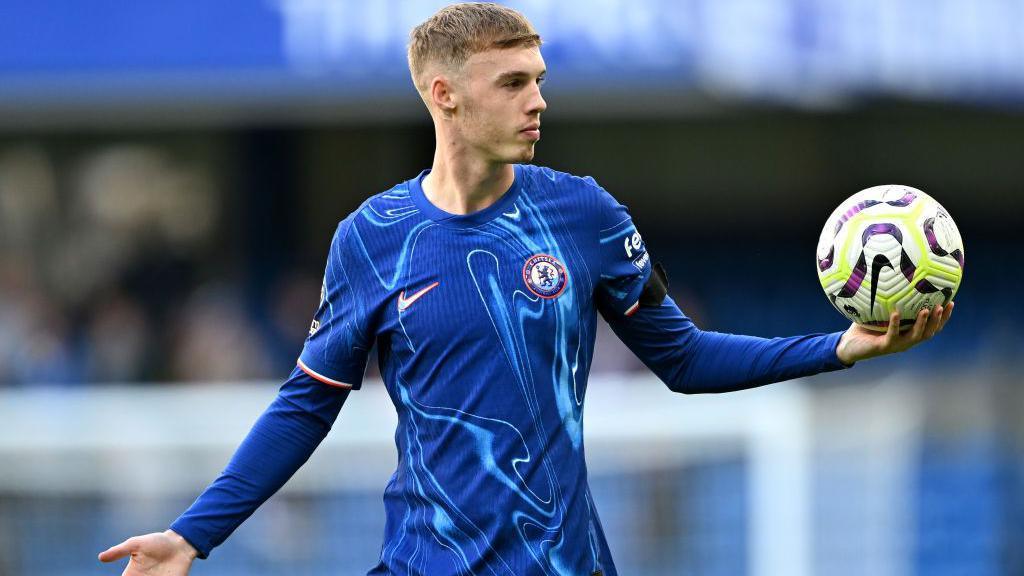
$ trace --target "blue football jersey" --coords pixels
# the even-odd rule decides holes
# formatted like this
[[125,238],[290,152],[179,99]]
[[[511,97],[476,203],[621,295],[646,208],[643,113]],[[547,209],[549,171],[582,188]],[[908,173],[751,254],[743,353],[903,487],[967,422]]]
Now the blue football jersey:
[[323,440],[352,388],[360,388],[369,350],[377,345],[383,380],[398,412],[398,467],[385,490],[386,532],[379,563],[369,574],[432,576],[461,575],[616,575],[587,484],[582,431],[583,405],[595,338],[596,313],[600,313],[620,339],[673,391],[687,394],[731,392],[845,367],[835,352],[843,332],[769,339],[699,330],[670,297],[637,303],[651,272],[650,257],[625,208],[591,180],[531,166],[515,166],[514,185],[490,207],[469,215],[450,215],[429,204],[419,185],[424,175],[371,198],[340,224],[332,242],[318,309],[298,365],[219,476],[171,526],[204,558],[289,479]]
[[633,313],[652,268],[646,248],[626,209],[593,180],[530,165],[515,165],[514,185],[491,206],[466,216],[446,213],[429,202],[419,185],[427,172],[369,199],[339,225],[331,245],[319,307],[298,364],[309,375],[329,385],[360,388],[369,350],[376,344],[383,380],[398,413],[398,466],[384,493],[387,521],[380,563],[370,574],[613,575],[615,571],[588,488],[583,445],[583,407],[594,346],[597,309],[624,317]]

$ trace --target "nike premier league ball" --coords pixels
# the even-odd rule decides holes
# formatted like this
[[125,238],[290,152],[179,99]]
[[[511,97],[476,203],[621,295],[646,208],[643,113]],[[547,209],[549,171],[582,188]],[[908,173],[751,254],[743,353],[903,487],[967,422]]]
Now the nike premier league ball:
[[902,185],[883,185],[866,189],[853,195],[836,209],[825,223],[817,248],[817,274],[826,295],[838,311],[850,320],[873,330],[886,331],[891,311],[898,310],[901,315],[901,329],[913,325],[917,314],[922,308],[948,303],[953,299],[961,282],[964,260],[963,242],[954,221],[938,202],[920,190]]

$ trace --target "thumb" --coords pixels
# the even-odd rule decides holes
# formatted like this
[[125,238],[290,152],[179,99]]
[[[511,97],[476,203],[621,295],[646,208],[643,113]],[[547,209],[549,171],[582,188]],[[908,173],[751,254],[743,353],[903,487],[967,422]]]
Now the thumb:
[[98,559],[103,562],[112,562],[125,557],[138,550],[138,544],[137,539],[133,537],[126,540],[125,541],[102,552],[98,555]]

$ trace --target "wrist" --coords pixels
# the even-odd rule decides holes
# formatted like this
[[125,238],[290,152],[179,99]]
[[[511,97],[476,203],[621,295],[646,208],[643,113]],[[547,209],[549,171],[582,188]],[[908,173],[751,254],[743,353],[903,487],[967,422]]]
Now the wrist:
[[849,333],[847,332],[840,337],[836,346],[835,354],[840,363],[847,367],[852,367],[860,358],[854,357],[849,348]]
[[174,545],[181,553],[186,555],[190,560],[194,560],[198,555],[198,551],[183,537],[175,531],[168,529],[163,533],[171,539]]

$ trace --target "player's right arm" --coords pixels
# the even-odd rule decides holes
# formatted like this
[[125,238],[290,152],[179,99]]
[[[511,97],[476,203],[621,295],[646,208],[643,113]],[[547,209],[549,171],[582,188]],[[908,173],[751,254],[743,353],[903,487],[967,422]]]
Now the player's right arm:
[[102,553],[99,560],[108,562],[131,556],[123,576],[162,575],[180,576],[187,574],[194,558],[205,558],[304,464],[328,433],[351,389],[360,387],[372,331],[349,274],[344,242],[349,219],[338,228],[331,246],[320,303],[312,328],[296,367],[274,401],[256,422],[222,473],[170,527],[166,532],[134,537]]
[[124,576],[162,575],[179,576],[187,574],[194,558],[206,558],[214,547],[219,545],[264,502],[277,492],[308,459],[328,433],[350,391],[340,386],[326,386],[297,367],[282,387],[277,397],[257,421],[222,473],[172,525],[169,531],[134,537],[100,554],[100,561],[111,562],[131,555]]

